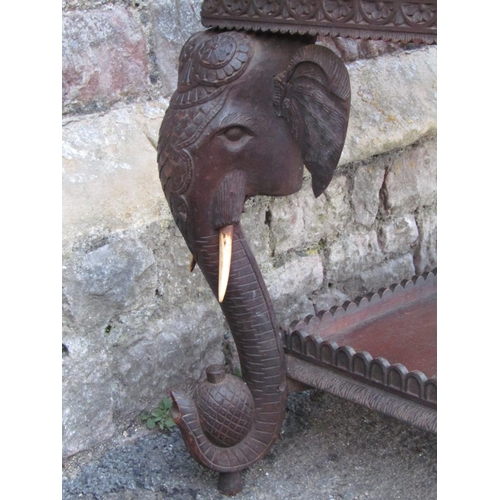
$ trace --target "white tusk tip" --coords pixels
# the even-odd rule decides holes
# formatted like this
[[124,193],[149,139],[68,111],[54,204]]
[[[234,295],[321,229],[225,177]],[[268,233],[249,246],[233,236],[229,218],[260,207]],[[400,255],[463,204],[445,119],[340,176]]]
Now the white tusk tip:
[[219,232],[219,272],[218,295],[219,304],[223,302],[228,285],[230,272],[232,252],[233,226],[229,225],[220,229]]

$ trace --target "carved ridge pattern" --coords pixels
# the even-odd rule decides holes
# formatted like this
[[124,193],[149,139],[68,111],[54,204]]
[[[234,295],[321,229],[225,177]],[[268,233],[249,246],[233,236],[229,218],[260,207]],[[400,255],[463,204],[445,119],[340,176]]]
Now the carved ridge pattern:
[[321,366],[315,365],[287,354],[287,374],[293,380],[298,380],[305,384],[331,393],[339,397],[379,412],[420,428],[426,431],[437,433],[437,411],[404,398],[399,397],[379,388],[369,386],[342,374],[332,376],[331,371]]
[[377,292],[367,294],[352,301],[347,301],[341,306],[334,306],[328,311],[323,310],[314,315],[308,315],[302,320],[296,320],[291,323],[288,329],[288,331],[305,327],[301,324],[309,325],[312,322],[316,325],[328,320],[330,317],[337,318],[354,312],[381,300],[387,300],[414,287],[422,287],[431,283],[435,283],[437,279],[437,267],[433,271],[424,273],[413,277],[409,280],[404,280],[399,284],[394,284],[387,288],[382,288]]
[[256,30],[296,34],[324,35],[391,40],[422,43],[435,43],[437,36],[437,0],[398,0],[386,1],[364,0],[204,0],[201,13],[202,24],[207,27],[215,27],[231,29]]
[[341,306],[332,307],[329,311],[321,311],[316,315],[310,315],[300,321],[294,321],[284,334],[283,339],[286,353],[368,384],[434,409],[437,409],[437,378],[427,378],[425,374],[417,370],[409,372],[405,366],[399,363],[391,364],[383,357],[374,358],[366,351],[358,352],[348,345],[340,346],[335,341],[325,341],[319,336],[307,333],[303,330],[309,325],[319,327],[323,321],[339,318],[365,307],[371,303],[379,301],[404,292],[410,288],[422,286],[436,280],[437,270],[420,276],[416,276],[409,280],[374,293],[352,301],[347,301]]

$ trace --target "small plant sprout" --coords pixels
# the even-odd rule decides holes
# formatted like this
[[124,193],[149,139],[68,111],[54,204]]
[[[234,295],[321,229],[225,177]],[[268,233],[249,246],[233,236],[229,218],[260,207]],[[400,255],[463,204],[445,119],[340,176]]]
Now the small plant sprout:
[[156,427],[162,430],[168,429],[166,430],[170,431],[175,425],[175,424],[171,416],[172,400],[169,396],[168,398],[161,399],[161,401],[157,408],[150,413],[144,410],[140,415],[141,420],[146,422],[147,427],[152,430]]

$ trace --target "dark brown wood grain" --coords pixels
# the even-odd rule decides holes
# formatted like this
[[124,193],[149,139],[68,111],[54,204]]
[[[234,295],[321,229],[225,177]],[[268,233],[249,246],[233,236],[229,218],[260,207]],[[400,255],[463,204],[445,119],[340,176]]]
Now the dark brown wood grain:
[[437,294],[435,293],[383,314],[367,320],[360,324],[338,332],[333,331],[321,337],[325,340],[335,341],[340,345],[349,345],[357,351],[367,351],[374,357],[385,357],[391,364],[401,363],[410,371],[417,370],[422,371],[428,378],[437,376]]
[[[434,409],[437,405],[437,270],[424,275],[344,304],[294,322],[290,326],[284,337],[286,352],[311,364],[323,367],[331,371],[333,377],[340,375]],[[305,373],[303,378],[295,378],[297,382],[309,384]]]
[[[203,465],[221,473],[219,490],[231,496],[241,490],[241,471],[266,456],[278,437],[284,416],[287,392],[285,355],[275,314],[262,276],[239,223],[245,200],[256,195],[284,196],[296,193],[302,186],[304,165],[311,173],[313,194],[320,197],[330,182],[344,146],[350,110],[350,77],[342,61],[330,50],[315,43],[317,34],[431,43],[436,42],[436,0],[392,1],[348,0],[204,0],[202,7],[202,24],[217,28],[194,34],[185,44],[180,55],[178,87],[172,96],[159,132],[158,165],[161,184],[176,224],[212,291],[217,297],[219,254],[219,229],[234,226],[233,257],[226,294],[220,305],[235,341],[241,364],[243,381],[218,376],[220,367],[210,374],[208,382],[194,397],[173,390],[173,417],[180,428],[189,451]],[[435,321],[435,274],[430,274],[297,322],[285,334],[284,345],[291,358],[288,375],[298,382],[329,389],[346,397],[425,428],[434,429],[436,400]]]
[[284,196],[296,193],[302,186],[304,165],[311,172],[313,193],[317,197],[327,188],[339,160],[346,136],[350,105],[350,85],[348,72],[342,61],[328,48],[314,44],[312,37],[291,36],[208,30],[193,35],[185,44],[180,55],[178,87],[172,97],[160,129],[158,145],[158,164],[160,180],[174,219],[196,263],[216,296],[219,284],[219,230],[232,226],[232,257],[226,292],[220,304],[234,339],[240,360],[243,382],[237,383],[232,377],[208,386],[194,397],[172,390],[174,415],[190,453],[206,467],[224,474],[223,488],[231,490],[241,483],[232,474],[248,467],[265,456],[278,438],[285,412],[287,393],[285,358],[278,325],[265,284],[255,259],[244,237],[240,222],[244,201],[255,195]]
[[385,1],[363,0],[203,0],[201,18],[203,26],[231,29],[256,30],[295,34],[326,35],[370,39],[378,39],[419,43],[435,43],[437,36],[437,0],[399,0]]
[[304,331],[308,334],[319,336],[324,341],[333,341],[339,345],[349,345],[357,351],[368,351],[373,358],[382,356],[392,363],[401,363],[409,370],[421,370],[428,378],[437,376],[437,289],[436,280],[431,274],[427,280],[411,281],[376,294],[370,294],[355,302],[347,303],[330,311],[324,311],[316,317],[309,317],[302,321],[292,323],[291,329]]

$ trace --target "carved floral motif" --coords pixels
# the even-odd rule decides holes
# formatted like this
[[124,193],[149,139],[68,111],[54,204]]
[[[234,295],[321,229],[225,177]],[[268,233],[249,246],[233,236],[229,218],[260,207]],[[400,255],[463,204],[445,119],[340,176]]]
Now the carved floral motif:
[[425,24],[431,22],[435,18],[436,14],[437,6],[428,4],[403,4],[402,9],[403,13],[414,23]]
[[250,30],[266,30],[296,33],[349,36],[355,38],[381,38],[389,40],[399,40],[432,43],[436,42],[437,26],[437,0],[411,1],[337,0],[204,0],[202,7],[202,23],[208,27],[232,28]]
[[391,2],[370,2],[366,1],[361,3],[362,9],[365,14],[367,14],[370,19],[377,22],[386,21],[390,18],[393,13],[394,9],[394,4]]
[[298,19],[308,19],[314,16],[317,12],[321,2],[318,0],[287,0],[286,4],[290,11],[293,16]]
[[255,0],[254,3],[257,12],[265,16],[273,16],[281,11],[282,6],[280,0]]
[[217,96],[222,86],[233,81],[243,73],[252,56],[250,47],[243,33],[232,32],[230,33],[219,33],[212,37],[207,36],[202,33],[194,36],[187,42],[180,55],[179,82],[179,87],[172,97],[171,103],[175,106],[186,107],[205,102]]
[[215,12],[216,12],[219,7],[219,3],[218,0],[204,0],[202,4],[201,10],[201,14],[202,16],[207,15],[209,15]]
[[234,13],[239,14],[243,13],[248,9],[250,2],[250,0],[224,0],[224,5],[228,12],[230,13]]
[[324,5],[324,10],[327,17],[337,21],[344,19],[351,16],[354,11],[353,6],[351,1],[347,0],[325,0]]
[[223,35],[217,36],[215,40],[208,40],[199,48],[199,62],[204,66],[213,69],[219,68],[224,66],[231,61],[236,49],[236,44],[234,38]]

